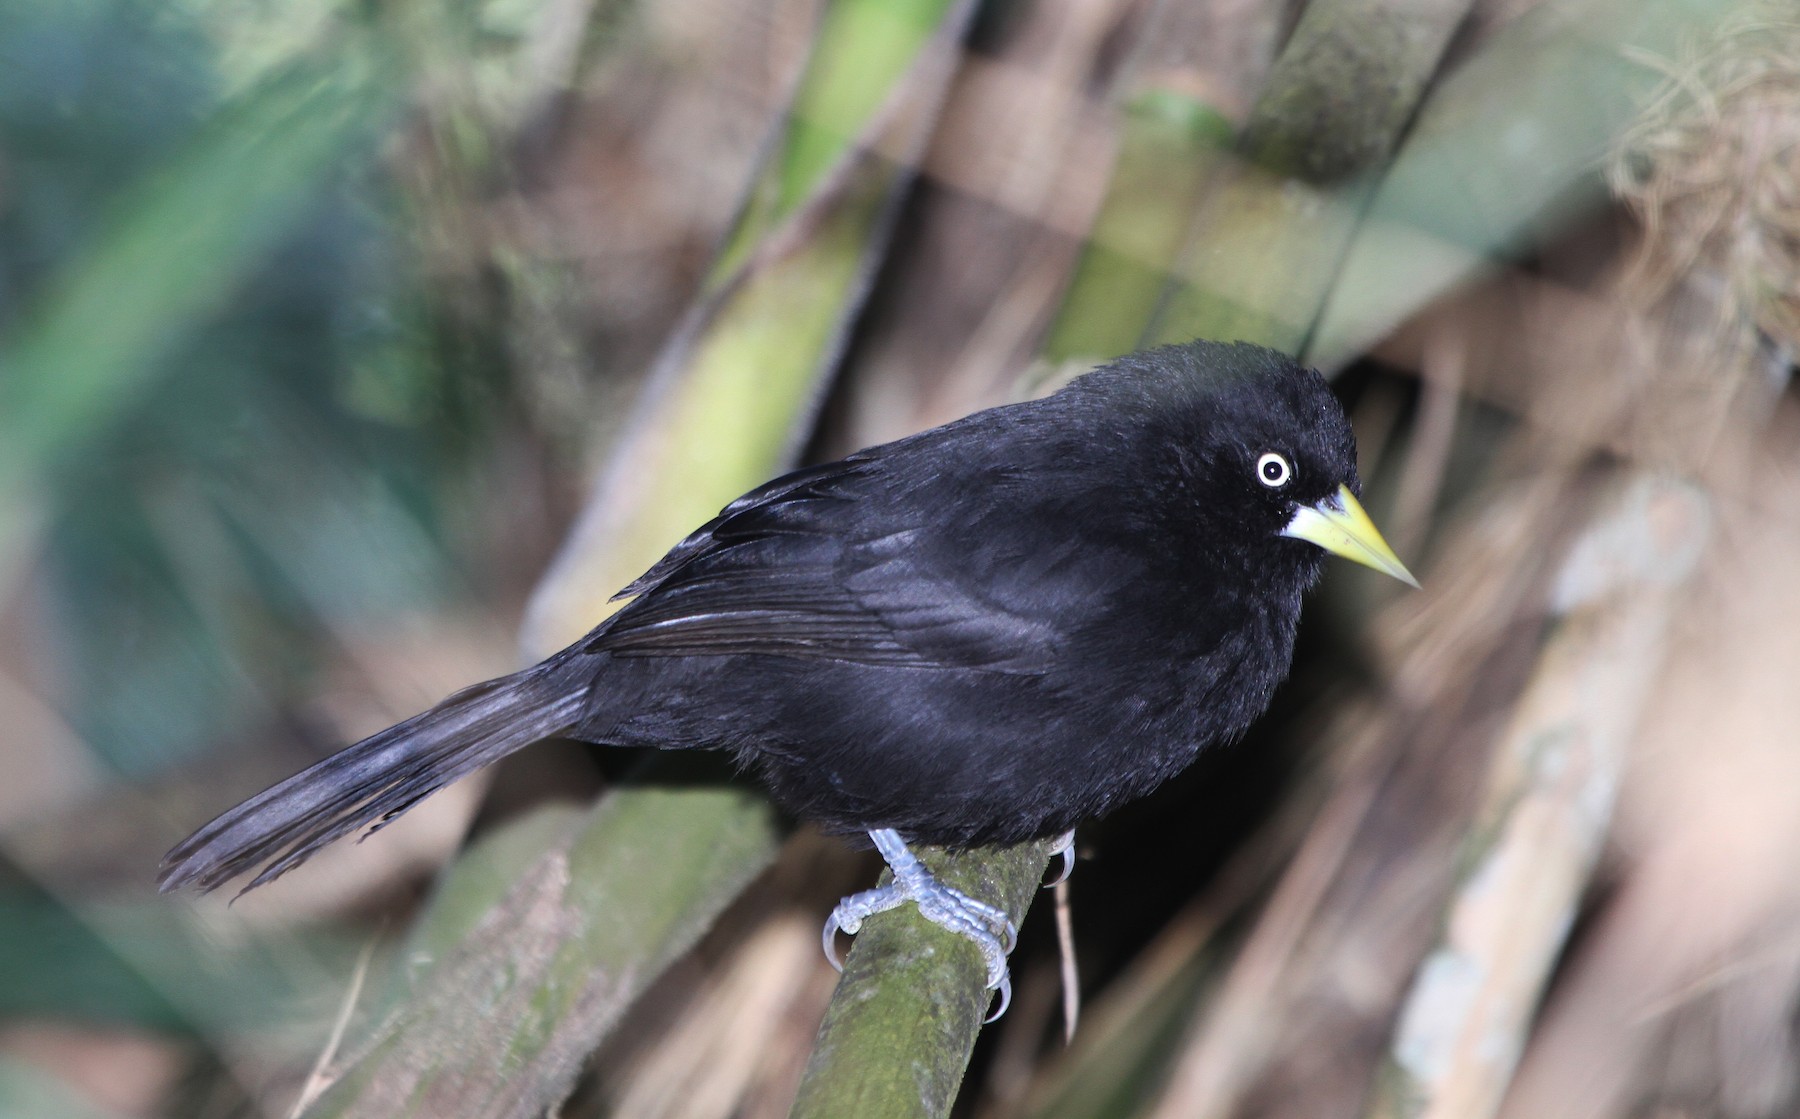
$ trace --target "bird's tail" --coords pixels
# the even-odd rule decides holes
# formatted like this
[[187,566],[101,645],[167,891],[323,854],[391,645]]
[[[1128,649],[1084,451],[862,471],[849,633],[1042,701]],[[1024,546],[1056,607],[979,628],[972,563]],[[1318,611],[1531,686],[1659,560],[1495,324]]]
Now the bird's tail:
[[575,653],[566,652],[532,668],[464,689],[426,711],[357,742],[225,812],[172,849],[162,862],[158,882],[164,892],[191,885],[207,892],[251,868],[262,867],[241,893],[270,881],[305,861],[322,847],[368,824],[372,833],[446,785],[533,742],[566,732],[577,723],[588,687]]

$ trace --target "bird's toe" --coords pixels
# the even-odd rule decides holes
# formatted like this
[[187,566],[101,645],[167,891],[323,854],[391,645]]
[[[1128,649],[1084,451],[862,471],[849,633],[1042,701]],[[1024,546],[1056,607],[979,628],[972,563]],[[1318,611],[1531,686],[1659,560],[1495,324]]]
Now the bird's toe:
[[853,936],[859,932],[863,921],[869,916],[895,908],[909,900],[908,892],[897,886],[890,885],[860,892],[843,898],[828,917],[822,931],[822,946],[827,959],[838,972],[843,972],[843,964],[836,950],[836,938],[838,931]]
[[1044,884],[1044,889],[1052,888],[1067,881],[1072,873],[1075,860],[1075,833],[1072,829],[1057,839],[1057,845],[1052,852],[1052,857],[1061,857],[1061,870],[1055,878]]

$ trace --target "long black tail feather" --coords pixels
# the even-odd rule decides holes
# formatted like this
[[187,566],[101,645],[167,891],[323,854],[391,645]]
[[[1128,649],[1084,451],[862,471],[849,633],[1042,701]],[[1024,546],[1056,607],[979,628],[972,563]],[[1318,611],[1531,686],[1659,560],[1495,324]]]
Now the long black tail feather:
[[593,667],[569,662],[592,659],[566,652],[530,669],[466,688],[424,712],[357,742],[228,810],[173,848],[164,858],[157,883],[164,893],[191,885],[206,892],[257,866],[262,868],[240,894],[281,876],[333,841],[368,825],[371,834],[444,786],[531,743],[566,732],[578,722]]

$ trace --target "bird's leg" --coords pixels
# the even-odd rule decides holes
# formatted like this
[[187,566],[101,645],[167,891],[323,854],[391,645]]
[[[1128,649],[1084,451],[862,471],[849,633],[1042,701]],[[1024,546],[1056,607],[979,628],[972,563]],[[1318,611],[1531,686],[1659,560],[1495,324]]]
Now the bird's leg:
[[826,958],[841,971],[842,966],[835,952],[835,936],[839,930],[854,936],[866,918],[912,901],[925,919],[973,942],[987,963],[987,989],[1001,991],[1001,1007],[989,1020],[1002,1015],[1010,1001],[1010,980],[1006,960],[1016,941],[1017,929],[1005,912],[939,882],[892,829],[875,829],[868,834],[894,874],[892,884],[845,897],[827,920],[822,934]]
[[1075,860],[1075,831],[1072,829],[1056,839],[1056,846],[1051,853],[1053,857],[1060,856],[1062,861],[1061,872],[1052,880],[1044,884],[1044,888],[1052,888],[1068,881],[1073,869]]

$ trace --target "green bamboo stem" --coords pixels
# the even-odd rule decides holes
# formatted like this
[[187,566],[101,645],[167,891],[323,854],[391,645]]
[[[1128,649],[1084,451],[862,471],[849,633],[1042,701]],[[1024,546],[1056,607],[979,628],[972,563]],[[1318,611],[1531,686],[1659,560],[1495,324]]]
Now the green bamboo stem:
[[970,13],[967,0],[840,0],[827,13],[790,113],[791,131],[767,156],[694,306],[657,361],[649,384],[560,555],[534,594],[523,629],[525,647],[544,654],[575,638],[611,611],[610,597],[728,501],[787,467],[809,427],[816,402],[887,239],[894,206],[912,175],[906,153],[920,153],[952,67],[958,35]]
[[1119,154],[1107,193],[1056,320],[1042,348],[1042,358],[1056,366],[1089,366],[1136,349],[1168,278],[1210,172],[1228,155],[1232,126],[1216,108],[1176,90],[1147,87],[1124,105]]
[[[589,1053],[647,983],[695,943],[708,924],[752,879],[776,846],[780,831],[771,808],[753,792],[713,780],[705,784],[638,785],[629,795],[609,796],[558,842],[531,855],[532,863],[498,902],[472,922],[454,887],[464,880],[475,894],[490,893],[506,860],[448,884],[434,911],[470,931],[411,977],[410,994],[387,1018],[353,1067],[307,1114],[315,1116],[541,1116],[547,1105],[566,1096]],[[674,777],[668,765],[644,780]],[[427,930],[421,937],[427,945],[443,939]],[[654,831],[660,842],[643,842]]]
[[1328,187],[1382,168],[1417,108],[1451,35],[1467,13],[1469,4],[1449,0],[1314,0],[1306,9],[1263,88],[1242,136],[1241,148],[1260,167]]
[[1194,221],[1192,237],[1149,336],[1157,344],[1203,338],[1252,341],[1300,354],[1336,282],[1338,271],[1380,167],[1415,109],[1451,35],[1468,10],[1470,0],[1315,0],[1308,8],[1271,73],[1238,146],[1246,158],[1222,169]]

